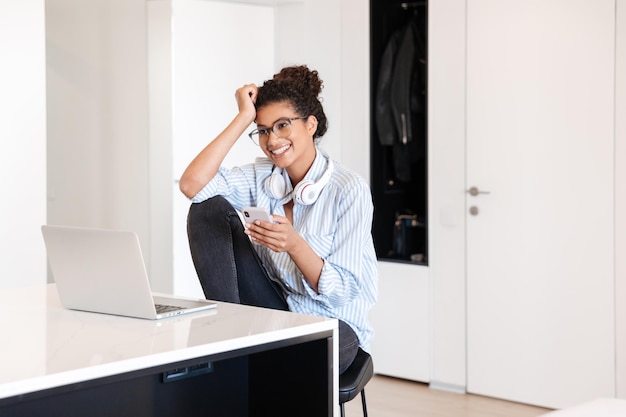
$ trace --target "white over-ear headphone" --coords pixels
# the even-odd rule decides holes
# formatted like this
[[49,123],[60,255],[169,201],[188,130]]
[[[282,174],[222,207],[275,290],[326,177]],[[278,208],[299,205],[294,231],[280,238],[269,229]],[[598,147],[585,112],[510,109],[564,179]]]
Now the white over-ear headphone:
[[[293,190],[292,197],[296,203],[303,205],[311,205],[316,201],[324,187],[329,181],[333,171],[333,163],[331,159],[327,158],[328,164],[326,170],[320,179],[316,182],[309,180],[304,180],[297,184]],[[288,195],[290,191],[290,185],[288,177],[283,173],[283,169],[274,167],[271,175],[266,178],[264,185],[266,192],[273,198],[278,199],[282,199]]]

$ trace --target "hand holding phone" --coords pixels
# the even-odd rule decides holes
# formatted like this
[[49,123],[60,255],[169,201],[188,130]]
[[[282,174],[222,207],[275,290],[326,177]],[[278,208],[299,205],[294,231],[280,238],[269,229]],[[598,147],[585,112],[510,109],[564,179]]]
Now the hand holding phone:
[[255,220],[259,220],[272,223],[273,221],[271,216],[269,212],[266,208],[260,207],[243,207],[242,210],[244,217],[245,223],[253,224]]

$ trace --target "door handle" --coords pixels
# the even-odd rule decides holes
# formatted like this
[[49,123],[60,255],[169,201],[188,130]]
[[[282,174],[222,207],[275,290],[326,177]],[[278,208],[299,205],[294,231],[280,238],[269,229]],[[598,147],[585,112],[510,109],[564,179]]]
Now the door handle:
[[488,191],[481,191],[476,187],[474,186],[470,188],[466,191],[472,196],[476,196],[480,194],[490,194],[490,192]]

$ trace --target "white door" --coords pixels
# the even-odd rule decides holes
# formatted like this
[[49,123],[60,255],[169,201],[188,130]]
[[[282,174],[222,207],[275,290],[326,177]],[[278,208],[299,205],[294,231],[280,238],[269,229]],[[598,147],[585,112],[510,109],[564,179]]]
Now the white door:
[[467,188],[475,187],[490,194],[467,195],[467,201],[468,392],[557,408],[598,397],[615,396],[613,225],[614,221],[613,198],[615,1],[609,0],[467,0]]

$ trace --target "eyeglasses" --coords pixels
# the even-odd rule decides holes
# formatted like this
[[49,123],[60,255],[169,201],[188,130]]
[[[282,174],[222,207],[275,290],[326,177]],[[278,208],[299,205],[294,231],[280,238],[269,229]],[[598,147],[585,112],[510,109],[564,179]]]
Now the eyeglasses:
[[[305,120],[309,117],[296,117],[294,118],[281,118],[274,122],[272,126],[271,130],[277,137],[282,138],[288,138],[292,131],[292,122],[295,120]],[[257,145],[259,145],[260,141],[269,139],[270,132],[269,128],[262,127],[252,131],[248,135],[253,142]]]

